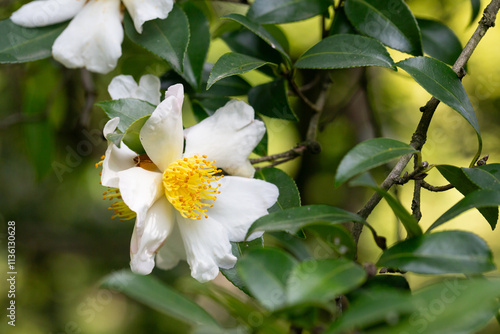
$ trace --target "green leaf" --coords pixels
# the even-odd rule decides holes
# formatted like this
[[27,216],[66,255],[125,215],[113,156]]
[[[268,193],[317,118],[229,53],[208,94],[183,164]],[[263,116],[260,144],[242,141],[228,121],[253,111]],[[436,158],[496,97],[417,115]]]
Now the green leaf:
[[384,252],[376,265],[382,267],[397,268],[404,271],[409,271],[422,274],[436,274],[459,273],[472,274],[490,271],[495,269],[491,251],[485,241],[478,236],[472,233],[463,231],[444,231],[430,234],[427,234],[400,242],[385,251]]
[[109,133],[106,137],[106,139],[112,142],[118,147],[122,146],[121,145],[122,139],[124,134],[122,133]]
[[280,211],[291,208],[300,206],[300,195],[297,187],[293,179],[281,170],[274,168],[267,168],[259,170],[255,174],[255,178],[263,180],[271,183],[276,185],[279,190],[279,194],[277,202],[270,208],[268,210],[270,213]]
[[249,91],[252,87],[246,80],[236,74],[235,76],[227,77],[218,81],[210,87],[210,89],[206,90],[206,84],[199,93],[196,93],[196,97],[205,97],[210,98],[224,96],[224,97],[231,96],[242,96],[247,95]]
[[460,41],[453,31],[449,27],[442,23],[437,21],[424,19],[417,19],[418,24],[422,35],[422,39],[423,49],[425,53],[449,65],[453,65],[462,51],[462,46]]
[[283,47],[276,38],[276,37],[267,30],[261,25],[257,23],[251,21],[243,15],[233,13],[222,17],[239,23],[251,31],[280,53],[288,64],[291,64],[291,60],[290,57]]
[[[470,178],[465,175],[464,169],[449,165],[437,165],[436,167],[439,171],[461,194],[465,196],[474,191],[481,189],[476,183],[472,182]],[[497,222],[498,218],[498,207],[484,207],[482,208],[477,208],[480,213],[481,213],[491,226],[495,226]],[[490,165],[486,165],[481,167],[482,168]]]
[[134,121],[127,129],[123,135],[122,142],[129,148],[135,152],[140,155],[146,153],[144,149],[140,140],[140,131],[145,123],[150,117],[150,115],[146,115]]
[[480,155],[482,143],[479,126],[474,110],[462,84],[460,80],[452,69],[442,62],[433,58],[425,57],[414,57],[398,62],[396,65],[407,72],[429,93],[458,112],[469,122],[477,133],[479,144],[479,148],[476,157]]
[[[260,249],[264,246],[263,236],[247,242],[231,242],[232,250],[232,254],[239,259],[242,255],[248,252],[253,249]],[[241,278],[237,270],[236,265],[232,268],[228,269],[220,268],[221,273],[235,286],[247,294],[251,293]]]
[[418,224],[418,220],[410,214],[397,199],[387,192],[381,189],[376,189],[384,198],[387,202],[397,217],[399,218],[405,229],[409,238],[410,238],[422,235],[422,230]]
[[298,60],[295,65],[296,68],[331,69],[345,68],[365,66],[380,66],[395,69],[393,61],[385,47],[376,40],[367,37],[356,35],[341,34],[328,37],[319,42],[303,54]]
[[184,60],[184,72],[183,76],[190,84],[193,88],[198,90],[200,88],[203,68],[210,44],[209,22],[201,10],[191,2],[186,2],[183,7],[189,22],[189,31],[191,36],[195,36],[194,38],[190,38],[186,54]]
[[386,1],[388,0],[345,0],[345,11],[347,16],[356,29],[369,36],[375,38],[391,48],[417,56],[422,55],[422,44],[419,29],[416,20],[411,11],[404,1],[400,0]]
[[0,63],[22,63],[50,57],[52,53],[52,46],[55,40],[67,26],[67,23],[58,24],[39,28],[24,28],[13,23],[10,19],[0,21],[0,34],[2,37],[0,40]]
[[303,20],[325,13],[332,2],[328,0],[275,0],[271,1],[265,0],[257,0],[252,4],[246,16],[252,21],[263,24],[267,24],[288,23]]
[[296,207],[274,212],[260,218],[252,224],[247,233],[247,237],[254,232],[263,231],[285,231],[289,233],[294,234],[304,227],[315,224],[325,224],[323,225],[338,224],[353,221],[363,223],[364,221],[361,217],[353,213],[341,209],[326,205],[310,205],[308,206]]
[[264,156],[268,155],[268,134],[267,129],[262,139],[261,140],[254,149],[253,152],[254,153],[260,156]]
[[297,265],[292,271],[288,279],[286,292],[288,305],[311,304],[326,304],[337,296],[348,292],[362,284],[366,278],[366,273],[362,268],[353,262],[345,259],[323,259],[319,260],[310,260],[304,261]]
[[203,309],[195,303],[187,299],[170,287],[162,283],[153,276],[138,275],[134,274],[127,270],[123,270],[112,274],[104,278],[102,283],[102,287],[118,291],[158,311],[185,322],[192,325],[204,325],[208,327],[218,327],[217,322]]
[[[306,228],[306,235],[312,234],[323,241],[325,244],[318,243],[312,247],[315,258],[322,258],[326,256],[331,257],[335,257],[334,255],[352,260],[355,260],[357,247],[351,233],[346,228],[341,225],[314,225]],[[324,248],[329,247],[329,250]]]
[[183,75],[184,56],[188,47],[190,36],[188,19],[185,14],[179,6],[175,5],[165,20],[157,19],[148,21],[143,24],[143,30],[142,34],[137,33],[129,14],[125,15],[124,23],[126,35],[134,42],[167,61],[176,72]]
[[[277,64],[281,62],[282,58],[279,52],[258,36],[246,28],[241,28],[241,29],[223,34],[221,37],[233,52],[247,55],[259,59],[265,60]],[[259,69],[261,70],[265,69],[269,67],[264,67]]]
[[345,13],[345,11],[344,7],[341,7],[337,9],[336,8],[332,24],[331,25],[329,35],[344,34],[357,34],[357,32],[348,19]]
[[500,172],[495,175],[480,167],[481,168],[462,168],[465,175],[481,189],[488,189],[500,191]]
[[127,130],[130,125],[138,119],[147,115],[151,115],[156,107],[148,102],[142,100],[136,99],[128,98],[126,99],[122,99],[107,101],[100,102],[96,104],[98,106],[102,108],[110,119],[117,117],[120,117],[120,121],[118,125],[118,129],[123,132]]
[[288,99],[286,85],[284,79],[278,79],[273,81],[253,87],[248,94],[249,103],[254,107],[255,111],[263,115],[274,118],[297,121],[298,120],[292,109],[290,107]]
[[[440,217],[431,225],[427,231],[428,232],[452,219],[466,211],[467,211],[473,208],[496,207],[500,206],[500,191],[496,190],[485,189],[481,189],[468,194]],[[493,231],[496,226],[496,220],[494,224],[490,224]]]
[[214,114],[216,110],[224,106],[230,99],[226,97],[214,97],[212,98],[208,98],[196,99],[191,101],[194,115],[197,121],[199,122],[204,119]]
[[295,259],[286,253],[280,250],[267,248],[268,249],[261,249],[253,250],[240,259],[236,265],[238,272],[252,294],[265,308],[272,311],[280,308],[284,306],[286,302],[286,290],[287,278],[290,273],[297,263]]
[[337,170],[335,178],[335,186],[338,187],[353,176],[357,175],[388,162],[395,158],[408,154],[417,152],[414,148],[409,145],[396,140],[385,138],[375,138],[361,143],[356,146],[347,153],[342,160]]
[[479,0],[471,0],[471,19],[469,25],[471,25],[478,17],[480,13],[481,5],[481,1]]
[[207,90],[216,82],[224,78],[235,75],[245,73],[260,67],[267,64],[271,64],[271,63],[258,59],[242,54],[235,53],[229,52],[220,57],[214,65],[207,83]]

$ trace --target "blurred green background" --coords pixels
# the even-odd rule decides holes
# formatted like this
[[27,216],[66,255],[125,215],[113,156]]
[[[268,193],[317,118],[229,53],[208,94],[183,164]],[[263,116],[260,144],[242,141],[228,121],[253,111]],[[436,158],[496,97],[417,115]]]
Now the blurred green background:
[[[186,329],[182,324],[119,294],[99,289],[99,280],[111,272],[129,267],[129,244],[133,222],[113,220],[100,194],[105,190],[99,183],[99,171],[94,165],[105,151],[106,144],[100,133],[106,117],[98,107],[86,108],[87,94],[95,94],[95,102],[109,99],[106,89],[113,76],[124,73],[138,77],[144,73],[162,74],[169,68],[160,62],[150,60],[150,56],[125,40],[124,53],[116,70],[107,75],[92,75],[93,87],[83,87],[81,70],[66,70],[50,59],[24,64],[0,66],[0,149],[2,160],[0,166],[0,257],[7,259],[7,221],[16,221],[17,317],[14,333],[183,333]],[[329,204],[357,212],[371,194],[345,185],[336,190],[332,185],[336,168],[343,155],[358,142],[380,135],[408,142],[420,117],[419,108],[431,97],[402,71],[396,72],[375,68],[335,71],[330,74],[333,82],[319,140],[323,149],[320,155],[309,155],[280,167],[295,177],[301,192],[303,204]],[[500,64],[500,29],[494,28],[488,32],[469,62],[468,73],[463,82],[477,114],[484,141],[484,154],[490,154],[490,162],[500,162]],[[428,141],[423,151],[423,158],[433,164],[451,164],[466,167],[477,149],[474,130],[455,112],[441,103],[430,128]],[[467,26],[471,13],[469,0],[416,0],[407,2],[417,17],[437,19],[447,24],[465,45],[476,25]],[[316,18],[297,23],[281,25],[290,42],[292,58],[296,58],[320,39],[320,22]],[[265,118],[269,134],[270,154],[290,149],[300,140],[303,130],[300,124]],[[496,264],[500,266],[500,228],[493,232],[477,211],[469,211],[443,228],[472,230],[486,239],[496,256]],[[462,197],[456,190],[443,193],[423,192],[422,224],[425,228]],[[389,245],[403,236],[396,219],[383,202],[368,219],[379,233],[387,237]],[[155,269],[153,275],[174,286],[190,278],[188,266],[184,263],[168,272]],[[369,235],[362,235],[359,261],[375,262],[380,254]],[[199,296],[191,296],[226,325],[232,324],[223,311]],[[208,61],[213,63],[229,48],[217,38],[212,43]],[[22,2],[1,0],[0,19],[7,18]],[[413,186],[409,185],[397,189],[397,194],[406,207],[410,207]],[[407,275],[412,287],[419,287],[433,280],[432,276]],[[433,185],[445,185],[445,180],[434,169],[426,180]],[[253,84],[269,81],[263,74],[250,73],[244,77]],[[1,284],[0,305],[7,306],[6,285]],[[385,166],[374,171],[379,182],[388,171]],[[186,102],[185,119],[187,125],[194,123]],[[482,333],[498,333],[498,325],[493,324]],[[298,113],[304,108],[291,96],[291,101]],[[0,271],[7,273],[7,261],[1,260]],[[404,59],[405,55],[393,51],[394,60]],[[5,319],[0,324],[0,333],[8,330]],[[227,285],[222,277],[214,283]],[[217,10],[224,9],[215,1]],[[489,274],[498,276],[498,270]]]

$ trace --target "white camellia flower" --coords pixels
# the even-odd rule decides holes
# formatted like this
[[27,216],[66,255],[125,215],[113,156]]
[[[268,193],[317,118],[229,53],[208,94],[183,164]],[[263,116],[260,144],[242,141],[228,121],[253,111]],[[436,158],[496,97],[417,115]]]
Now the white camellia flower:
[[[53,57],[68,68],[77,68],[84,67],[91,71],[105,74],[114,69],[121,54],[121,44],[123,40],[123,34],[121,4],[121,0],[36,0],[25,5],[11,15],[11,20],[16,24],[29,28],[46,26],[66,21],[72,19],[69,25],[56,40],[52,48]],[[173,7],[173,0],[122,0],[132,18],[137,31],[142,34],[142,26],[144,22],[158,18],[165,19]]]
[[[136,217],[130,250],[132,271],[143,274],[149,274],[155,265],[162,269],[171,269],[181,260],[186,260],[190,266],[192,276],[201,283],[214,279],[221,268],[233,268],[237,258],[232,254],[230,241],[239,242],[244,240],[249,227],[256,219],[267,214],[267,209],[275,203],[278,197],[278,188],[273,184],[252,178],[255,170],[249,162],[248,156],[264,135],[265,127],[261,121],[255,120],[253,109],[244,102],[234,100],[229,102],[211,116],[183,132],[182,121],[183,88],[180,84],[169,87],[164,98],[140,131],[140,139],[146,153],[139,156],[122,143],[120,148],[110,143],[103,162],[102,185],[117,189],[104,196],[121,200],[112,205],[116,216],[126,219]],[[104,129],[105,136],[114,131],[120,121],[117,117],[107,123]],[[263,233],[253,233],[248,240],[260,237]],[[222,176],[221,169],[232,175]]]

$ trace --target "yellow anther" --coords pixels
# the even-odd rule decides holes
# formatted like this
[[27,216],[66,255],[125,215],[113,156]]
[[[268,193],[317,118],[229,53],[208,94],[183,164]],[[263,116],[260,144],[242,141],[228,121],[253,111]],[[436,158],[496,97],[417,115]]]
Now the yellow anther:
[[110,219],[120,218],[121,221],[128,220],[135,218],[136,214],[126,205],[122,199],[121,194],[118,189],[114,188],[110,188],[103,193],[103,199],[116,200],[115,202],[111,204],[108,210],[114,210],[114,214]]
[[215,174],[222,172],[214,165],[215,161],[206,161],[207,155],[200,156],[194,156],[177,160],[171,163],[163,173],[163,183],[166,197],[169,201],[180,213],[184,218],[201,219],[201,216],[208,218],[205,212],[208,210],[204,207],[211,207],[214,205],[205,201],[215,201],[217,197],[214,195],[220,193],[218,190],[220,183],[214,188],[211,183],[217,181],[222,177]]

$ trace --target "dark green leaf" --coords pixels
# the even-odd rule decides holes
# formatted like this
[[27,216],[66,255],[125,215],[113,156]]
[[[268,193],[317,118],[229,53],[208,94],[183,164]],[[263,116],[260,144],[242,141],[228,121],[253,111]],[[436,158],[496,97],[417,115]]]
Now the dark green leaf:
[[297,261],[285,252],[277,249],[257,249],[248,253],[237,262],[237,269],[239,274],[254,297],[268,310],[275,310],[284,306],[286,302],[286,286],[288,276],[297,263]]
[[276,49],[283,57],[289,65],[291,62],[290,56],[287,53],[282,45],[278,41],[274,35],[272,34],[261,25],[257,23],[251,21],[243,15],[237,14],[230,14],[224,17],[224,18],[232,20],[239,23],[251,31],[262,39],[274,49]]
[[461,168],[466,176],[481,189],[488,189],[500,191],[500,181],[499,174],[495,175],[482,168]]
[[395,214],[400,220],[404,227],[409,238],[422,235],[422,230],[418,224],[418,222],[403,206],[397,199],[387,192],[381,189],[376,189],[384,198],[387,202]]
[[247,95],[249,91],[252,87],[246,80],[236,74],[235,76],[227,77],[218,81],[214,84],[207,91],[204,86],[201,92],[196,94],[196,97],[208,97],[210,98],[222,96],[240,96]]
[[138,119],[144,116],[152,114],[156,107],[148,102],[142,100],[136,99],[126,98],[128,99],[122,99],[107,101],[100,102],[96,104],[98,106],[102,108],[110,119],[117,117],[120,117],[120,121],[118,125],[118,129],[124,133],[132,123]]
[[350,232],[346,228],[341,225],[314,225],[306,228],[307,235],[312,234],[316,236],[319,239],[323,241],[323,243],[317,242],[313,247],[312,252],[315,258],[335,257],[335,255],[349,259],[354,260],[356,255],[356,245]]
[[384,0],[345,0],[345,11],[347,16],[356,29],[367,35],[375,38],[391,48],[417,56],[422,55],[422,46],[420,32],[416,20],[411,11],[403,0],[394,0],[390,1]]
[[220,57],[214,65],[207,83],[207,90],[216,82],[224,78],[238,74],[245,73],[260,67],[267,64],[271,64],[271,63],[242,54],[235,53],[229,52]]
[[302,262],[295,267],[288,278],[286,292],[288,305],[309,304],[326,304],[337,296],[350,291],[363,283],[366,277],[365,270],[353,262],[345,259],[322,259],[320,260],[309,260]]
[[332,3],[330,0],[275,0],[271,1],[265,0],[256,0],[249,9],[247,16],[251,20],[263,24],[288,23],[303,20],[325,13],[328,8]]
[[[496,207],[500,206],[500,191],[496,190],[484,189],[485,190],[477,190],[468,194],[440,217],[431,225],[427,231],[428,232],[452,219],[466,211],[467,211],[473,208]],[[495,227],[497,222],[495,220],[494,224],[490,224],[493,230]]]
[[201,10],[191,2],[186,2],[183,7],[189,22],[189,29],[190,35],[195,37],[189,39],[189,44],[187,48],[187,52],[184,59],[184,76],[194,89],[199,89],[201,82],[203,68],[210,43],[209,22]]
[[418,24],[422,35],[422,39],[423,49],[425,53],[449,65],[453,65],[462,51],[462,46],[460,41],[453,31],[447,26],[438,21],[423,19],[417,19]]
[[474,21],[476,21],[479,15],[481,7],[481,1],[479,0],[471,0],[471,17],[470,24],[474,23]]
[[295,121],[298,120],[292,109],[291,109],[288,101],[286,85],[284,79],[278,79],[273,81],[253,87],[248,94],[249,103],[254,107],[255,111],[261,114],[269,117]]
[[221,37],[233,52],[244,54],[259,59],[265,60],[277,64],[281,62],[281,56],[279,52],[251,31],[245,28],[242,28],[235,31],[228,32],[221,36]]
[[52,52],[52,46],[55,40],[62,32],[66,27],[68,23],[65,23],[38,28],[24,28],[13,23],[10,19],[0,21],[0,34],[2,37],[0,40],[0,63],[18,63],[27,62],[50,57]]
[[345,13],[344,7],[342,7],[335,10],[334,18],[331,26],[330,29],[329,35],[344,34],[357,34],[357,32],[348,19]]
[[319,42],[301,56],[296,63],[295,67],[300,68],[333,69],[366,66],[380,66],[395,69],[393,60],[392,59],[384,46],[374,39],[358,35],[341,34],[328,37]]
[[304,242],[304,238],[284,232],[271,232],[266,235],[266,239],[270,237],[272,238],[271,244],[275,245],[287,251],[300,261],[306,260],[312,258],[312,256],[307,246]]
[[332,224],[337,224],[354,221],[361,223],[365,221],[359,216],[353,213],[341,209],[326,205],[310,205],[308,206],[296,207],[274,212],[268,215],[262,217],[255,221],[249,229],[247,236],[258,231],[285,231],[289,233],[294,234],[304,227],[318,223],[327,225]]
[[274,184],[278,187],[279,191],[279,196],[277,202],[270,208],[268,210],[270,213],[280,211],[291,208],[300,206],[300,195],[297,187],[293,179],[281,170],[274,168],[267,168],[259,170],[255,174],[255,178],[257,178]]
[[212,115],[218,109],[224,106],[230,99],[226,97],[214,97],[212,98],[207,98],[192,100],[192,106],[194,115],[198,122]]
[[480,139],[480,131],[478,122],[474,110],[462,84],[460,80],[452,69],[441,61],[427,57],[414,57],[398,62],[396,65],[407,72],[429,93],[441,101],[457,111],[471,124]]
[[123,135],[122,142],[129,148],[135,152],[140,155],[146,153],[144,149],[140,140],[140,131],[145,123],[150,117],[150,115],[146,115],[134,121],[127,129]]
[[176,4],[165,20],[159,19],[148,21],[143,24],[143,31],[141,35],[137,32],[129,15],[125,15],[124,23],[127,36],[134,42],[138,44],[167,61],[176,72],[182,75],[183,71],[184,56],[186,52],[190,38],[189,27],[189,23],[185,13]]
[[[239,259],[242,255],[253,249],[261,249],[263,246],[263,238],[261,237],[248,242],[231,242],[232,250],[233,255]],[[241,290],[247,294],[250,292],[238,273],[236,266],[232,268],[228,269],[220,268],[221,273],[234,285]]]
[[254,148],[253,153],[254,153],[260,156],[264,156],[268,155],[268,132],[266,131],[263,137],[256,147]]
[[[465,196],[474,191],[475,191],[481,188],[469,179],[465,174],[464,170],[460,168],[454,166],[446,165],[437,165],[436,167],[439,171],[461,194]],[[491,226],[493,226],[497,223],[498,217],[498,207],[477,208],[480,213],[481,213]],[[486,165],[482,167],[490,166]]]
[[344,156],[337,170],[335,178],[335,186],[337,187],[352,177],[388,162],[395,158],[408,154],[417,152],[414,148],[409,145],[396,140],[385,138],[375,138],[361,143],[356,146]]
[[104,278],[102,283],[102,287],[118,291],[154,309],[192,325],[204,325],[208,327],[218,327],[217,322],[203,309],[195,303],[187,299],[170,287],[162,283],[151,275],[136,275],[127,270],[123,270],[112,274]]
[[492,260],[492,253],[485,241],[475,234],[463,231],[444,231],[424,235],[403,241],[391,247],[383,253],[377,264],[379,266],[393,268],[397,268],[404,271],[409,271],[422,274],[431,274],[464,273],[469,274],[480,273],[494,270],[495,266]]

